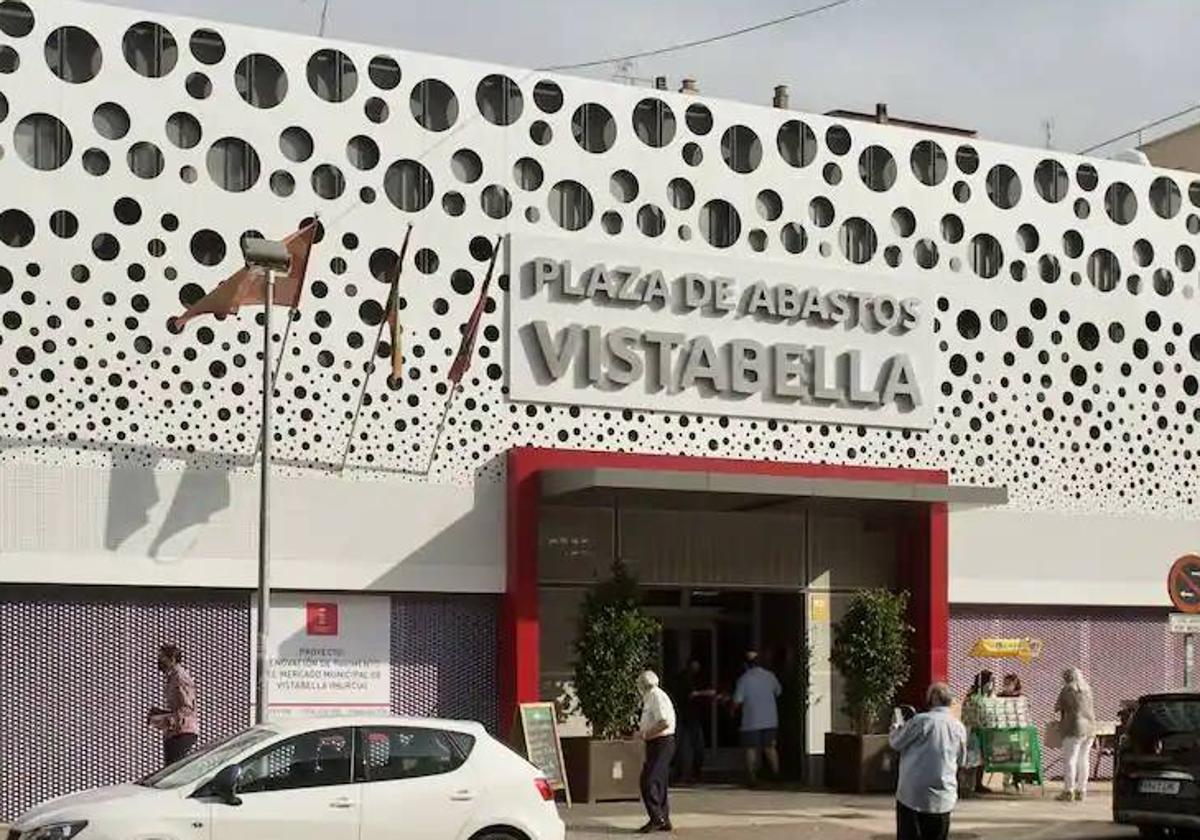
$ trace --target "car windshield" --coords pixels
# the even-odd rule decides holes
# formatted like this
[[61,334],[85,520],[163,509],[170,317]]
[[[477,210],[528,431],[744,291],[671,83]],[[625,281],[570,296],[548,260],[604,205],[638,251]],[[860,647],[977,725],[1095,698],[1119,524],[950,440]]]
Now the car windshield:
[[1161,741],[1163,751],[1194,748],[1200,738],[1200,697],[1193,699],[1177,698],[1147,701],[1139,707],[1130,724],[1131,739],[1140,749],[1147,749],[1154,741]]
[[193,783],[222,767],[246,750],[277,735],[274,730],[264,727],[254,727],[210,744],[177,762],[139,780],[139,785],[161,789],[173,789]]

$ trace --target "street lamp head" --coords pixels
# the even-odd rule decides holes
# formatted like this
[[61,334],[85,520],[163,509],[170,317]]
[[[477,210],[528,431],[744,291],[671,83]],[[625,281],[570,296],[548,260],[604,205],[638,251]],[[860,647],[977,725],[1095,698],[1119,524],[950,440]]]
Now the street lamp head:
[[244,239],[242,247],[245,260],[248,266],[256,267],[278,272],[285,272],[290,269],[291,255],[283,242],[254,237]]

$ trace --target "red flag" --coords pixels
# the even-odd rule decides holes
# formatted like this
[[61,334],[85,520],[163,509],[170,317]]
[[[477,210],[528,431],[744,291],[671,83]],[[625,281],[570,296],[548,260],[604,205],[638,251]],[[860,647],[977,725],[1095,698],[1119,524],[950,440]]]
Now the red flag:
[[411,222],[406,232],[401,251],[390,280],[391,284],[386,306],[386,317],[389,328],[389,336],[391,344],[391,360],[392,372],[389,379],[389,383],[399,383],[403,377],[402,334],[404,329],[399,320],[399,281],[410,239],[412,228]]
[[449,378],[455,385],[459,384],[469,367],[473,356],[473,351],[479,327],[487,300],[488,290],[500,249],[501,237],[497,237],[492,256],[477,302],[465,326],[459,350],[454,359],[449,374]]
[[[234,314],[244,305],[265,303],[266,294],[265,278],[261,270],[247,266],[239,270],[218,285],[215,289],[193,304],[181,315],[174,319],[173,329],[179,330],[191,319],[203,314],[222,315]],[[296,308],[302,295],[308,260],[317,226],[315,220],[285,238],[283,243],[291,255],[291,264],[287,276],[275,279],[272,304]]]

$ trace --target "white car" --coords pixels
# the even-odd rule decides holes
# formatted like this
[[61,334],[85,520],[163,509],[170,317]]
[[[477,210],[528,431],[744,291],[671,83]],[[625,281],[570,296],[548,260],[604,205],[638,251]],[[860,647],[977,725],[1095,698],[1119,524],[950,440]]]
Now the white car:
[[265,840],[563,840],[566,834],[549,784],[539,770],[492,737],[477,723],[439,720],[379,717],[292,720],[259,725],[199,750],[183,760],[132,784],[92,789],[45,802],[21,816],[7,836],[27,840]]

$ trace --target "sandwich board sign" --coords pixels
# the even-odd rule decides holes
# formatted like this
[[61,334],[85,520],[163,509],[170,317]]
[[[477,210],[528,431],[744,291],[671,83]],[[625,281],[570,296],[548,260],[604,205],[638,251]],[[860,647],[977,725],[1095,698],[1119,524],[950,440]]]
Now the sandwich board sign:
[[512,737],[514,744],[532,764],[542,771],[553,790],[564,792],[568,808],[571,804],[571,797],[566,775],[560,738],[557,726],[557,713],[555,705],[549,702],[521,703],[518,708]]

